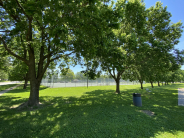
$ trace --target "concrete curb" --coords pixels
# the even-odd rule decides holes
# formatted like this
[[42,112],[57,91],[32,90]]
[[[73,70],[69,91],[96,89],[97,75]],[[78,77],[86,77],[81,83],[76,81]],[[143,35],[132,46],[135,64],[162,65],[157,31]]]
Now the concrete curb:
[[178,88],[178,106],[184,106],[184,88]]
[[16,88],[17,87],[21,85],[20,83],[19,85],[17,85],[15,86],[2,91],[0,91],[0,96],[5,93]]

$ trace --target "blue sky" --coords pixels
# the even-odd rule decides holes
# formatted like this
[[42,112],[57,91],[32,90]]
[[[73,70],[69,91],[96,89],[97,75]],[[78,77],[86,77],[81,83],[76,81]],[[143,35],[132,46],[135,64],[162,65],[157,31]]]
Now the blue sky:
[[[160,1],[163,3],[163,6],[167,6],[167,11],[169,11],[172,15],[171,20],[174,24],[175,23],[179,21],[181,21],[183,24],[184,26],[184,0],[159,0]],[[180,43],[174,47],[181,50],[184,49],[184,33],[183,31],[182,36],[180,39]],[[155,4],[158,0],[144,0],[145,5],[146,3],[146,8],[148,8],[154,5],[155,5]]]
[[[184,0],[144,0],[145,5],[146,3],[146,8],[148,8],[152,6],[154,6],[157,1],[161,1],[163,4],[163,6],[167,6],[167,11],[169,11],[172,15],[171,20],[173,23],[177,23],[175,22],[181,21],[183,24],[184,26]],[[180,39],[180,43],[174,47],[180,50],[183,50],[184,48],[184,33],[183,31],[182,36]],[[78,72],[85,69],[85,66],[82,70],[81,66],[77,66],[69,68],[74,71],[74,73]],[[184,70],[184,66],[182,66],[183,71]]]

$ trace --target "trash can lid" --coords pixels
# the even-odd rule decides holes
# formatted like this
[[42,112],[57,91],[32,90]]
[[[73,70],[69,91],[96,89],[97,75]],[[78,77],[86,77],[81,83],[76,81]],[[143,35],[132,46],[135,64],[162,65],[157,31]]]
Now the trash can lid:
[[141,97],[141,94],[139,93],[133,93],[133,96],[136,97]]

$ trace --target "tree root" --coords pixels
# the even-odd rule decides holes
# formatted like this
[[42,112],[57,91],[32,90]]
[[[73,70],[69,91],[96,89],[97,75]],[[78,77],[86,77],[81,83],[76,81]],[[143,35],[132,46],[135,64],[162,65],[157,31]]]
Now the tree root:
[[119,92],[115,92],[115,94],[120,94],[118,95],[122,94]]
[[24,110],[25,109],[32,110],[41,106],[39,105],[42,105],[42,103],[40,103],[40,102],[30,106],[28,103],[28,101],[24,103],[23,103],[17,107],[17,110]]

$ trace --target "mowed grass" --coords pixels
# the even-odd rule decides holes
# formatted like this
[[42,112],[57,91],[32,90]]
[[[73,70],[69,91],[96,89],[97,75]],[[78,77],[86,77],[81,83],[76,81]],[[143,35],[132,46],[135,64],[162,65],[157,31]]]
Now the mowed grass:
[[2,91],[12,87],[18,85],[16,84],[6,84],[8,85],[4,84],[6,85],[0,85],[0,91]]
[[[40,137],[47,138],[49,137],[58,138],[113,138],[117,137],[122,138],[156,137],[160,138],[165,137],[167,138],[184,137],[184,107],[177,106],[178,100],[178,88],[184,88],[184,84],[174,84],[160,87],[150,88],[150,83],[143,86],[151,89],[152,92],[150,93],[140,89],[140,85],[124,85],[120,87],[121,95],[115,94],[115,86],[95,86],[87,88],[85,87],[61,88],[54,88],[40,87],[40,101],[43,105],[39,109],[27,110],[23,110],[19,111],[13,108],[29,99],[29,86],[26,90],[22,90],[22,86],[18,87],[18,88],[0,96],[0,138],[32,138]],[[132,98],[132,93],[136,93],[142,93],[142,107],[137,107],[133,105]],[[139,111],[141,110],[150,110],[156,114],[153,116],[149,116]]]

